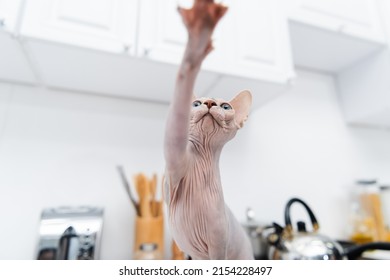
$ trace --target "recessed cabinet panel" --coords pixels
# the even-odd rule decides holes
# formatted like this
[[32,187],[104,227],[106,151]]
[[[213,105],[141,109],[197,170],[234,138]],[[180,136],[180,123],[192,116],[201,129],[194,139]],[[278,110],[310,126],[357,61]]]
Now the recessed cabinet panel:
[[135,42],[138,6],[136,0],[30,0],[26,1],[25,14],[21,31],[22,35],[55,41],[78,46],[115,52],[127,52],[134,53],[135,49]]
[[[187,8],[191,8],[193,0],[142,0],[140,3],[140,18],[138,40],[138,56],[159,61],[178,65],[181,61],[187,40],[187,32],[178,11],[178,7]],[[225,22],[229,16],[225,16],[218,25],[213,35],[214,46],[218,46],[221,44],[220,37],[221,29],[225,29],[225,33],[229,31],[225,26]],[[213,59],[215,55],[213,52],[206,60]],[[228,46],[218,47],[219,52]],[[225,4],[230,1],[224,1]]]
[[236,1],[232,2],[232,13],[235,17],[234,22],[235,31],[234,36],[228,33],[225,35],[236,41],[234,55],[236,56],[231,67],[238,74],[244,77],[285,83],[286,81],[294,76],[292,67],[287,22],[282,13],[279,5],[279,1],[265,0],[246,0],[241,2]]
[[179,2],[176,0],[142,0],[140,4],[140,16],[138,54],[139,56],[163,62],[176,64],[180,63],[187,38],[186,31],[177,9]]
[[115,14],[115,1],[105,0],[60,0],[57,5],[58,5],[57,9],[58,11],[57,16],[58,21],[69,22],[69,24],[77,24],[86,28],[88,27],[92,27],[96,29],[104,29],[109,30]]
[[[243,5],[236,5],[237,13],[237,34],[240,36],[237,38],[239,43],[238,50],[239,58],[241,61],[250,65],[262,63],[272,65],[276,63],[276,43],[275,36],[276,32],[276,27],[272,20],[273,14],[268,11],[272,11],[271,2],[269,1],[255,1],[250,7]],[[257,17],[250,16],[242,17],[244,16],[239,17],[240,14],[243,15],[250,11],[259,13]],[[256,26],[256,29],[253,29],[252,32],[240,32],[240,30],[244,31],[246,26],[247,27],[252,25]]]

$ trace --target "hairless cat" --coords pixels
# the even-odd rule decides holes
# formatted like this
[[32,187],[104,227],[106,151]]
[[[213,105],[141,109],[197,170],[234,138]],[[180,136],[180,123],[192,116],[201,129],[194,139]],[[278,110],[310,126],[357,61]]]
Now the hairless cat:
[[240,224],[225,203],[221,183],[219,164],[220,154],[225,143],[232,139],[236,133],[243,125],[248,116],[252,100],[250,92],[246,90],[241,92],[229,102],[212,98],[197,98],[193,96],[194,85],[203,61],[213,48],[211,37],[217,23],[225,14],[228,8],[211,0],[195,0],[193,7],[189,9],[178,8],[180,14],[188,33],[188,40],[182,61],[178,72],[174,94],[168,115],[166,127],[164,149],[166,164],[166,169],[164,189],[164,198],[168,206],[169,226],[173,237],[180,249],[194,259],[253,259],[253,253],[248,237]]

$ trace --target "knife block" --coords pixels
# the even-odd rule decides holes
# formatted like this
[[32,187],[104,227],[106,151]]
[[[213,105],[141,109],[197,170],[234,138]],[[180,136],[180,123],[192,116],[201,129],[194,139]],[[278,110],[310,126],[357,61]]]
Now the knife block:
[[142,244],[153,243],[157,245],[157,250],[160,256],[164,256],[164,222],[163,217],[164,216],[160,215],[156,217],[143,217],[137,216],[135,223],[135,236],[134,253],[139,250]]
[[173,239],[172,244],[172,259],[175,260],[185,260],[185,255],[177,245],[175,241]]

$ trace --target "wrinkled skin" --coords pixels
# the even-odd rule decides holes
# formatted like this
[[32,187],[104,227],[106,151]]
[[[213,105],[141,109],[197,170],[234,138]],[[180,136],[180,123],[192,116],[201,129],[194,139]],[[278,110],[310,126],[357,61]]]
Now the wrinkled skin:
[[236,135],[237,130],[241,128],[249,113],[251,102],[251,94],[247,91],[242,91],[229,102],[220,99],[204,98],[197,98],[193,96],[193,87],[202,63],[209,52],[213,49],[211,38],[214,28],[225,13],[227,8],[219,4],[215,4],[213,0],[196,0],[192,9],[187,10],[178,8],[188,32],[188,41],[176,82],[175,90],[167,120],[164,148],[166,164],[166,170],[164,190],[164,197],[168,206],[169,224],[173,237],[180,248],[194,259],[253,259],[253,252],[248,238],[242,227],[225,204],[221,182],[219,167],[219,159],[223,146]]

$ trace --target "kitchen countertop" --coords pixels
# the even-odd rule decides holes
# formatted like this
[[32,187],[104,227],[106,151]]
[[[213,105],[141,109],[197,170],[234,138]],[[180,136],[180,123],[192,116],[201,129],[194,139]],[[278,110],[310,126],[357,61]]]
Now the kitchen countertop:
[[362,255],[362,259],[379,260],[390,260],[390,251],[384,250],[374,250],[372,251],[368,251],[363,253]]

